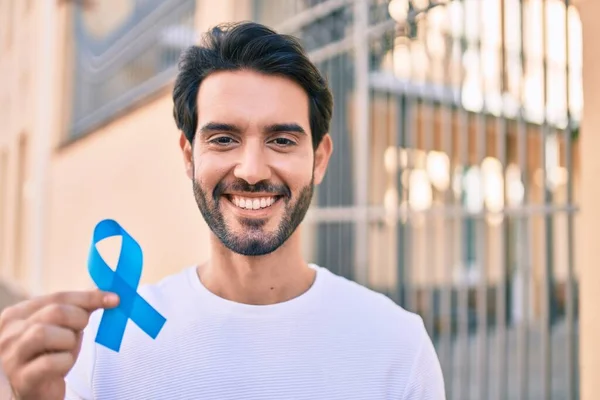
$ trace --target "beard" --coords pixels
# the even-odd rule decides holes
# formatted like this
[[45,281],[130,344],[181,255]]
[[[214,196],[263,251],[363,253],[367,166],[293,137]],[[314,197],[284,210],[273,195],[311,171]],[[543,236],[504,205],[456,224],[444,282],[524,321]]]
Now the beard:
[[[276,250],[285,243],[297,228],[304,218],[309,208],[313,194],[313,177],[308,185],[304,186],[299,192],[296,199],[292,199],[291,190],[285,185],[274,185],[261,181],[253,186],[242,180],[236,180],[230,183],[219,182],[214,189],[211,197],[194,176],[192,180],[194,196],[200,211],[210,229],[229,250],[245,256],[260,256],[268,254]],[[235,232],[226,222],[220,207],[220,202],[225,200],[223,194],[227,191],[254,193],[260,192],[280,196],[278,200],[284,202],[284,213],[277,228],[271,232],[267,232],[263,229],[269,219],[243,218],[238,220],[244,229],[240,232]]]

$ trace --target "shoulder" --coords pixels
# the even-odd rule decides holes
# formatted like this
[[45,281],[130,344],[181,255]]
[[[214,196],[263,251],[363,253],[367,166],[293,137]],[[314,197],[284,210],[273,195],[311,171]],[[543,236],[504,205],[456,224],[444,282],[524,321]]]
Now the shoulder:
[[319,271],[326,287],[325,294],[328,306],[337,312],[351,315],[353,319],[384,325],[388,328],[394,330],[398,329],[420,337],[427,334],[421,317],[401,307],[385,295],[345,278],[332,273],[324,268],[315,266]]
[[181,271],[167,276],[161,280],[155,283],[142,285],[138,288],[138,293],[143,297],[149,301],[154,299],[154,303],[160,304],[164,302],[171,302],[181,297],[182,294],[190,290],[194,290],[191,277],[195,275],[195,267],[187,267]]
[[[102,309],[91,314],[89,322],[83,333],[81,349],[76,362],[66,378],[68,398],[80,398],[85,399],[92,398],[92,388],[96,363],[98,355],[98,348],[95,339],[102,316]],[[188,290],[193,290],[190,276],[193,272],[193,267],[187,267],[182,271],[168,276],[156,283],[143,285],[138,288],[138,293],[160,313],[168,316],[177,306],[177,302],[186,297],[182,295]]]
[[435,349],[421,317],[417,314],[408,311],[384,295],[359,284],[320,268],[326,288],[323,292],[326,297],[324,303],[330,317],[336,320],[338,326],[343,326],[343,330],[358,333],[364,338],[369,338],[362,342],[369,350],[370,354],[377,354],[379,360],[390,359],[390,372],[404,389],[404,399],[429,399],[436,400],[444,398],[444,383],[441,367]]

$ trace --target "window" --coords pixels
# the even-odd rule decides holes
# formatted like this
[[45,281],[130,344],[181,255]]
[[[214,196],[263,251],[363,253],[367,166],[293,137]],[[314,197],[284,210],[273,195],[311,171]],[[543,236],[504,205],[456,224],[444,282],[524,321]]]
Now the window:
[[76,137],[92,130],[164,87],[174,78],[179,57],[182,50],[195,43],[194,17],[196,0],[174,0],[166,2],[159,0],[105,0],[88,9],[77,6],[74,13],[74,78],[70,136]]

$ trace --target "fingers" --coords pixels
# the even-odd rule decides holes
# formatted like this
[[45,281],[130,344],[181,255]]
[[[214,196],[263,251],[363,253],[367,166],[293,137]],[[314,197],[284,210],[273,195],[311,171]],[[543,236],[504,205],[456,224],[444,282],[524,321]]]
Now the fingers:
[[[19,324],[20,331],[12,328],[12,324],[7,326],[12,333],[9,338],[12,342],[10,346],[12,350],[10,357],[13,365],[21,365],[46,352],[69,351],[75,356],[78,352],[78,334],[87,326],[90,315],[89,309],[97,302],[105,303],[101,292],[91,292],[87,295],[81,296],[74,296],[68,293],[54,299],[66,301],[79,302],[75,305],[60,303],[51,303],[40,308],[26,320],[26,325]],[[18,336],[18,340],[14,340],[14,336]],[[87,309],[79,307],[88,307]]]
[[87,326],[89,319],[91,313],[86,310],[72,305],[55,303],[53,304],[47,305],[40,309],[31,316],[28,320],[32,323],[50,324],[72,329],[77,331],[82,330]]
[[2,334],[0,337],[0,353],[2,356],[2,366],[5,372],[10,374],[18,365],[18,360],[12,356],[15,352],[16,344],[27,327],[27,323],[23,320],[19,320],[14,322],[3,329]]
[[73,331],[69,329],[52,325],[42,324],[34,324],[24,333],[17,343],[15,347],[16,352],[15,357],[21,364],[29,361],[42,353],[52,352],[71,351],[75,349],[77,345],[77,334]]
[[30,326],[19,334],[9,348],[4,351],[3,364],[4,370],[11,376],[11,380],[17,374],[38,358],[51,354],[63,352],[69,352],[74,359],[77,357],[79,342],[79,338],[78,334],[69,329],[50,325],[36,324]]
[[25,320],[19,320],[12,323],[2,330],[2,334],[0,336],[0,354],[5,353],[23,333],[28,325]]
[[62,377],[66,375],[73,366],[76,358],[69,352],[59,352],[57,353],[51,353],[40,356],[24,366],[16,375],[14,379],[17,387],[28,388],[32,388],[37,386],[42,382],[53,376],[58,376]]
[[42,308],[50,304],[66,304],[76,306],[84,309],[90,312],[100,308],[112,308],[118,305],[119,300],[117,294],[96,290],[89,291],[67,292],[56,293],[51,295],[35,298],[10,307],[4,310],[0,316],[0,329],[9,322],[18,319],[23,319],[27,318]]
[[63,292],[48,296],[49,300],[49,303],[68,304],[79,307],[91,312],[101,308],[112,308],[118,305],[118,298],[117,294],[96,290],[91,291],[71,292]]
[[117,294],[94,290],[89,291],[64,292],[36,298],[7,308],[0,314],[0,360],[12,387],[17,388],[24,393],[37,393],[41,383],[51,381],[64,385],[63,378],[72,367],[78,355],[81,345],[82,332],[87,325],[92,311],[103,308],[114,308],[120,303]]

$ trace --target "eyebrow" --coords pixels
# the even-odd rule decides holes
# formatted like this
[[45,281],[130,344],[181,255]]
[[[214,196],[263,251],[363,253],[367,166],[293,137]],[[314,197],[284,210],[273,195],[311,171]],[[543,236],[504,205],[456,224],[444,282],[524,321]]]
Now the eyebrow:
[[284,123],[280,124],[274,124],[270,125],[265,128],[265,133],[269,133],[292,132],[303,134],[306,134],[305,130],[299,125],[295,123]]
[[[209,122],[201,127],[199,131],[203,134],[214,132],[229,132],[239,134],[243,133],[240,127],[233,124],[214,122]],[[272,124],[265,127],[264,132],[268,134],[286,132],[293,132],[302,134],[306,135],[306,131],[299,125],[295,123],[279,123],[275,124]]]
[[213,122],[209,122],[201,127],[199,131],[203,134],[214,132],[224,132],[241,133],[241,129],[237,126],[232,124]]

